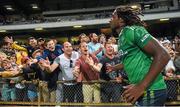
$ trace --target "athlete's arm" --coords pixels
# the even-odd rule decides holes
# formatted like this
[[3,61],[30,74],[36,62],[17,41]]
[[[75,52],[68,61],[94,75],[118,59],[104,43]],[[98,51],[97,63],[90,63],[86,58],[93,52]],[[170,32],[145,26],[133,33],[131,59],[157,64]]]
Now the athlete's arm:
[[166,50],[155,40],[153,38],[143,49],[145,52],[151,55],[152,55],[153,59],[153,61],[150,67],[149,71],[142,81],[139,85],[141,85],[145,90],[148,87],[151,82],[153,82],[157,76],[163,69],[167,64],[170,59],[170,57]]
[[147,87],[155,80],[158,75],[166,65],[170,59],[170,56],[169,55],[163,47],[153,38],[143,47],[143,51],[148,54],[150,54],[153,58],[152,64],[151,65],[149,71],[142,81],[138,84],[134,85],[130,85],[126,88],[128,89],[124,91],[123,96],[125,96],[127,101],[133,103],[143,94],[144,90],[146,90]]

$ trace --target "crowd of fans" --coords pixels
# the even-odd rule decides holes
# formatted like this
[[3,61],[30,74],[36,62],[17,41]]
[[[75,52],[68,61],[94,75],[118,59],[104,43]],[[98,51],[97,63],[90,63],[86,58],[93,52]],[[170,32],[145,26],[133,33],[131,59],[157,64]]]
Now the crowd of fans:
[[[176,74],[179,74],[179,72],[175,72],[180,70],[178,70],[179,66],[178,59],[179,61],[178,57],[179,57],[180,48],[179,46],[180,40],[178,36],[175,36],[174,40],[171,41],[166,38],[168,37],[163,38],[165,39],[161,38],[160,37],[160,42],[165,48],[167,50],[171,57],[171,59],[165,68],[164,71],[167,77],[171,77],[176,76]],[[177,77],[178,76],[180,75],[177,75]]]
[[[51,39],[28,37],[28,46],[21,46],[10,37],[5,37],[3,45],[1,46],[0,55],[0,76],[2,77],[1,82],[1,100],[6,101],[37,101],[38,95],[40,95],[42,102],[82,102],[89,103],[96,102],[94,103],[105,102],[120,102],[124,99],[121,99],[121,94],[123,90],[123,85],[128,84],[128,79],[124,70],[108,72],[106,68],[110,65],[115,65],[121,63],[121,54],[118,50],[118,46],[115,37],[111,37],[107,38],[104,34],[97,35],[96,33],[92,33],[88,36],[83,33],[79,35],[79,39],[80,43],[78,48],[73,46],[70,42],[65,42],[59,45],[55,39]],[[180,78],[179,72],[180,66],[180,37],[175,35],[175,38],[171,41],[166,38],[160,38],[159,41],[166,49],[171,56],[171,59],[167,65],[162,73],[167,80],[170,78]],[[107,82],[98,83],[101,81],[105,81]]]
[[30,17],[20,16],[15,15],[7,16],[2,16],[1,14],[0,19],[0,25],[12,25],[27,24],[43,23],[55,22],[70,21],[85,20],[91,20],[96,19],[109,18],[111,16],[111,12],[100,12],[102,13],[86,14],[70,15],[63,16],[49,17],[45,17],[41,14],[37,14],[29,16]]

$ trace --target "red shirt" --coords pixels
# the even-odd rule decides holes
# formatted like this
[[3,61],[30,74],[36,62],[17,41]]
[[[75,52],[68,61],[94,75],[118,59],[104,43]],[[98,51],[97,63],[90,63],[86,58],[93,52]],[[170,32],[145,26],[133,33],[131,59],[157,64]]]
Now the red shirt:
[[[97,80],[99,79],[99,72],[95,71],[93,71],[91,67],[86,63],[84,58],[82,56],[77,60],[75,65],[79,67],[80,69],[80,75],[77,80],[78,82],[82,81],[86,81]],[[99,62],[96,56],[94,56],[90,54],[89,57],[91,57],[93,59],[94,63],[97,63],[95,64],[99,63]]]

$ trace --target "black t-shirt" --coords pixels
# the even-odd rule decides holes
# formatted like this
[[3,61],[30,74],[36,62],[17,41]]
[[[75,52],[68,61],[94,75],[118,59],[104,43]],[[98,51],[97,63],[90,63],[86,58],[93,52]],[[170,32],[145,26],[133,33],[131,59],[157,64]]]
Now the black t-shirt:
[[33,52],[38,49],[40,48],[37,47],[27,46],[26,48],[28,52],[28,56],[31,57],[32,57]]
[[106,72],[106,64],[109,64],[113,66],[114,65],[121,63],[120,58],[117,56],[116,56],[112,59],[110,59],[105,55],[100,59],[100,63],[103,65],[101,69],[100,76],[101,79],[109,81],[110,80],[114,80],[117,76],[118,78],[120,74],[122,77],[126,77],[126,75],[124,71],[119,71],[121,70],[117,71],[113,71],[109,73]]

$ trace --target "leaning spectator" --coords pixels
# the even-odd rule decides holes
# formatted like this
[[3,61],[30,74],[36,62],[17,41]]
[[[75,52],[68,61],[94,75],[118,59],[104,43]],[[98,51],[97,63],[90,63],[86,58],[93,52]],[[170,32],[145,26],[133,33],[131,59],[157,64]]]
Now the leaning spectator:
[[[15,91],[16,97],[16,101],[28,101],[27,92],[25,84],[20,81],[23,81],[24,80],[23,75],[18,75],[21,73],[19,68],[19,72],[19,74],[13,76],[17,76],[14,78],[18,79],[18,83],[15,84]],[[23,63],[19,64],[19,65],[15,62],[17,62],[17,60],[15,53],[14,55],[10,56],[10,60],[13,66],[17,66],[20,68],[21,67],[23,66],[21,64]]]
[[5,71],[1,66],[2,61],[7,59],[7,55],[5,53],[1,52],[0,53],[0,76],[2,77],[6,77],[4,78],[8,77],[12,77],[18,74],[20,72],[15,72],[11,70]]
[[[24,70],[26,74],[29,73],[35,73],[36,79],[37,77],[40,81],[39,84],[40,88],[39,86],[39,92],[41,93],[39,97],[41,97],[43,102],[54,102],[56,98],[54,95],[54,93],[48,88],[49,78],[48,78],[50,74],[45,71],[45,69],[42,65],[41,67],[41,63],[40,61],[36,63],[32,62],[31,61],[30,59],[29,65],[31,65],[25,68],[24,69]],[[34,51],[32,55],[34,59],[35,58],[42,58],[39,56],[42,56],[42,52],[39,48],[38,50]],[[33,91],[35,90],[29,90],[32,91],[36,92],[35,91],[37,90]],[[37,87],[32,86],[36,89]]]
[[[15,101],[16,100],[15,85],[15,81],[11,78],[9,79],[2,79],[4,80],[2,81],[6,83],[3,83],[3,88],[2,88],[1,92],[2,90],[2,99],[5,101]],[[6,59],[1,62],[1,67],[6,71],[15,71],[13,72],[17,71],[17,68],[13,67],[13,66],[10,61],[11,60]]]
[[[73,102],[75,101],[75,97],[76,97],[76,101],[78,102],[82,102],[82,98],[81,93],[78,92],[82,92],[78,90],[81,89],[81,85],[73,82],[75,82],[75,79],[73,75],[73,72],[72,72],[75,65],[76,60],[80,57],[76,56],[78,57],[72,57],[75,55],[72,55],[77,53],[78,52],[73,52],[73,50],[72,46],[69,42],[65,42],[63,45],[63,46],[62,50],[63,48],[64,53],[57,57],[54,61],[52,65],[48,64],[47,65],[44,61],[43,65],[51,72],[52,72],[58,67],[60,68],[62,72],[62,76],[63,80],[67,81],[71,81],[71,83],[63,83],[63,97],[64,97],[63,100],[64,102],[68,101],[66,102]],[[60,93],[62,90],[59,90]]]
[[[47,49],[46,48],[43,52],[42,58],[44,59],[48,59],[52,65],[53,62],[56,58],[57,57],[63,53],[62,48],[63,47],[59,44],[56,44],[54,41],[54,39],[50,39],[46,41]],[[56,90],[58,88],[62,89],[62,85],[60,84],[59,83],[57,87],[56,80],[57,82],[58,78],[60,79],[58,80],[62,80],[62,76],[59,73],[62,73],[58,67],[56,70],[49,75],[49,80],[50,80],[48,84],[48,88],[49,87],[51,92],[55,94],[53,95],[56,96],[56,100],[57,102],[61,102],[63,100],[61,96],[62,93],[57,91],[56,93]],[[60,77],[58,77],[58,74],[59,74]],[[56,95],[57,94],[59,95]]]
[[47,49],[44,50],[42,57],[42,58],[46,59],[47,57],[52,64],[55,58],[63,53],[62,48],[62,46],[58,44],[55,43],[53,39],[50,39],[46,41]]

